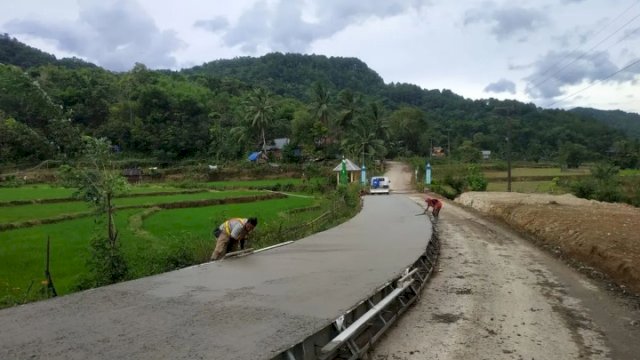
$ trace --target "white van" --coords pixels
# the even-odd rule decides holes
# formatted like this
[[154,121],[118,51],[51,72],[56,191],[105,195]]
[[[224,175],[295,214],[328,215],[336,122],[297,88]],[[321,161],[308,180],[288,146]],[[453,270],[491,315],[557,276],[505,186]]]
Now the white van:
[[368,191],[372,194],[389,194],[390,192],[390,181],[388,177],[372,177],[370,183],[370,191]]

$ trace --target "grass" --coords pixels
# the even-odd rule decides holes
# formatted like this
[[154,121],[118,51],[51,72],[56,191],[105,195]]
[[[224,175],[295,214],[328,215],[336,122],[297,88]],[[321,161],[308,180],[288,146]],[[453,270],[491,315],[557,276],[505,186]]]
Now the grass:
[[[45,255],[47,235],[51,237],[51,271],[56,288],[61,295],[70,292],[73,286],[86,271],[85,264],[89,254],[89,243],[94,231],[95,218],[91,217],[67,221],[60,223],[15,230],[0,232],[0,298],[9,295],[15,298],[24,296],[29,285],[33,280],[35,288],[32,293],[40,287],[40,281],[44,279]],[[116,222],[118,226],[122,226],[127,213],[137,211],[130,210],[117,213]]]
[[214,188],[231,188],[229,187],[239,188],[262,187],[273,186],[277,184],[289,184],[298,185],[303,183],[301,179],[282,178],[284,179],[269,179],[255,180],[233,181],[218,181],[210,182],[206,183],[206,186]]
[[0,201],[31,200],[42,199],[65,198],[70,198],[75,190],[73,189],[40,184],[36,185],[24,186],[12,188],[13,187],[5,188],[0,188]]
[[[69,202],[46,204],[35,204],[0,207],[0,223],[4,223],[19,222],[28,220],[48,218],[63,214],[72,214],[92,211],[93,207],[85,202],[77,201],[69,201]],[[124,206],[147,205],[184,201],[247,196],[259,194],[262,192],[245,190],[247,191],[227,191],[186,194],[135,197],[127,198],[118,198],[113,201],[116,206]]]
[[[147,210],[141,209],[124,210],[116,212],[116,221],[123,251],[129,263],[131,274],[135,277],[141,276],[164,270],[166,265],[159,262],[180,247],[201,244],[210,255],[214,244],[210,234],[213,227],[228,216],[257,216],[261,220],[254,235],[259,236],[259,229],[287,222],[287,215],[281,214],[287,210],[312,205],[317,201],[313,198],[299,197],[286,198],[253,203],[225,205],[195,208],[163,210],[153,214],[142,223],[145,229],[152,237],[142,237],[135,233],[128,223],[133,216]],[[94,217],[89,217],[29,228],[0,232],[0,306],[20,300],[24,297],[29,286],[33,283],[28,299],[33,300],[37,298],[44,275],[46,241],[47,236],[51,236],[51,271],[56,288],[61,295],[71,292],[86,272],[86,264],[89,254],[90,239],[96,231],[104,231],[104,224],[96,228]],[[299,214],[301,219],[314,217],[313,212]],[[184,244],[191,241],[195,244]]]
[[623,169],[625,170],[621,170],[619,173],[620,176],[640,176],[640,169]]
[[[516,192],[525,193],[553,193],[557,191],[552,181],[520,181],[516,182],[512,182],[512,191]],[[501,182],[489,182],[487,189],[487,191],[506,192],[507,190],[507,182],[499,181]]]
[[279,216],[279,212],[289,209],[305,207],[314,204],[314,198],[290,197],[285,199],[280,199],[253,203],[237,204],[232,204],[221,207],[208,207],[188,209],[175,209],[159,212],[152,215],[144,221],[144,228],[157,238],[165,238],[182,234],[186,232],[190,232],[199,237],[209,237],[212,229],[227,218],[236,217],[246,217],[255,216],[260,220],[258,229],[271,223],[279,223],[284,220]]
[[[549,176],[558,177],[564,176],[587,175],[591,174],[588,168],[584,168],[563,170],[559,168],[512,168],[512,177],[520,177]],[[503,171],[485,171],[484,174],[488,179],[495,178],[507,178],[507,170]]]
[[328,180],[326,178],[316,177],[305,181],[299,178],[266,179],[258,180],[228,181],[218,181],[205,183],[204,187],[219,189],[257,189],[280,190],[291,190],[295,187],[299,187],[305,185],[311,187],[316,187],[326,185]]
[[[60,187],[44,184],[35,184],[31,185],[12,188],[0,188],[0,202],[4,202],[20,200],[33,200],[54,199],[71,198],[76,189],[70,188]],[[151,185],[132,186],[131,191],[127,194],[138,194],[158,192],[174,192],[184,191],[184,189],[162,185],[151,184]]]

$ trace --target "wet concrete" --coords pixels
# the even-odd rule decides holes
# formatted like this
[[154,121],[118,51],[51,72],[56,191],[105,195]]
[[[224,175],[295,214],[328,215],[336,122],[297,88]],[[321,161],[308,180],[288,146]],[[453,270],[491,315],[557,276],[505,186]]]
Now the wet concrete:
[[413,216],[422,209],[404,195],[366,197],[364,209],[355,218],[340,226],[304,239],[293,244],[245,257],[206,264],[164,274],[0,311],[0,359],[44,358],[49,359],[230,359],[267,359],[324,327],[359,301],[369,296],[376,288],[400,273],[422,254],[431,235],[431,226],[425,216]]

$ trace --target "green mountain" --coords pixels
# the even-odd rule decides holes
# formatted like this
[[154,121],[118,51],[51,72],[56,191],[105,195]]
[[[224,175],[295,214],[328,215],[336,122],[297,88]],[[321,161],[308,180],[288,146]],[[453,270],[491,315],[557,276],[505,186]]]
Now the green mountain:
[[579,107],[570,110],[571,112],[591,117],[613,128],[621,130],[629,136],[640,140],[640,114],[634,113],[630,113],[619,110],[601,110],[590,108],[583,108]]
[[431,145],[451,149],[451,156],[467,161],[476,160],[482,150],[490,150],[495,159],[505,159],[508,151],[514,160],[571,162],[570,166],[577,166],[581,161],[606,159],[612,155],[630,154],[624,166],[635,167],[639,145],[629,141],[624,132],[595,119],[593,115],[559,110],[547,110],[513,100],[467,99],[449,90],[431,90],[407,83],[385,83],[379,75],[359,59],[309,55],[273,53],[257,58],[245,57],[211,62],[182,71],[150,70],[140,63],[128,72],[115,73],[81,61],[57,58],[5,36],[0,39],[0,133],[9,135],[0,138],[0,162],[13,163],[54,158],[73,158],[81,146],[80,135],[89,135],[108,138],[127,154],[170,161],[196,157],[214,158],[220,161],[238,159],[262,147],[265,140],[286,137],[303,150],[304,156],[332,158],[343,155],[359,158],[366,154],[371,159],[383,156],[427,156]]
[[262,86],[279,95],[303,99],[307,99],[309,90],[315,82],[326,84],[331,91],[347,89],[357,92],[369,94],[378,94],[385,86],[383,79],[363,62],[356,58],[328,57],[321,55],[312,55],[271,53],[258,58],[248,57],[241,57],[229,60],[218,60],[188,69],[181,70],[182,74],[197,75],[206,75],[221,78],[233,78],[254,86]]
[[58,65],[72,69],[86,67],[97,67],[96,65],[77,58],[66,58],[58,59],[53,55],[47,53],[27,45],[6,34],[0,34],[0,63],[4,64],[17,66],[24,69],[45,65]]

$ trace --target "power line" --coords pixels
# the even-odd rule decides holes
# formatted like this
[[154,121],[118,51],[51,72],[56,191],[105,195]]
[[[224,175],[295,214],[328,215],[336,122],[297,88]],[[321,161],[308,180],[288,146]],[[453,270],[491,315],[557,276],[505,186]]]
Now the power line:
[[[598,36],[607,28],[613,23],[625,14],[631,9],[639,4],[640,4],[640,1],[637,1],[630,6],[624,10],[600,29],[593,37],[595,38]],[[550,66],[545,69],[539,76],[543,76],[555,67],[557,66],[569,57],[568,54]],[[572,50],[567,53],[570,54],[578,50],[582,46],[577,44]]]
[[639,58],[622,68],[602,79],[596,81],[590,85],[571,94],[567,96],[548,105],[548,107],[551,107],[556,104],[564,101],[594,86],[599,82],[605,81],[623,71],[635,65],[636,64],[640,63],[640,58]]
[[[640,17],[640,14],[638,14],[616,30],[608,36],[606,37],[588,50],[577,57],[550,75],[546,77],[540,82],[533,85],[533,87],[538,87],[546,82],[554,76],[574,63],[580,60],[601,44],[612,37],[612,36],[616,34],[624,28],[630,23],[636,19]],[[626,34],[625,38],[631,35],[630,34]]]

